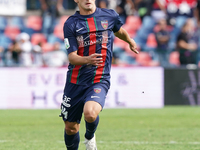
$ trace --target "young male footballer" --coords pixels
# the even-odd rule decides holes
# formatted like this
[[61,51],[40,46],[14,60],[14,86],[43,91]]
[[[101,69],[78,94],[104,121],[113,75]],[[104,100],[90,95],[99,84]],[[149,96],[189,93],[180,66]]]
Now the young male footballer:
[[138,54],[136,43],[131,39],[126,31],[122,27],[122,23],[118,15],[114,10],[97,8],[95,4],[95,0],[74,0],[80,9],[75,14],[69,17],[65,23],[63,28],[65,45],[68,53],[68,58],[70,63],[68,67],[67,78],[64,90],[63,100],[61,106],[61,115],[65,124],[64,138],[67,150],[78,150],[80,140],[79,131],[80,123],[82,116],[82,112],[84,115],[86,129],[85,140],[86,150],[97,150],[97,147],[95,138],[95,134],[99,121],[99,114],[103,108],[105,101],[106,95],[110,86],[110,73],[112,58],[113,41],[112,32],[114,32],[115,36],[123,40],[129,44],[131,50],[137,54]]

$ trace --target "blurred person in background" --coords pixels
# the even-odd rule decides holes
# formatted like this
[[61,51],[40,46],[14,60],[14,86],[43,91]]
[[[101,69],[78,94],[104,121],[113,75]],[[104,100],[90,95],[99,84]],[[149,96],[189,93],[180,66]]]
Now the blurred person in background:
[[180,24],[179,20],[176,19],[181,17],[182,19],[185,18],[190,18],[194,17],[196,5],[197,5],[197,0],[165,0],[165,4],[167,12],[168,20],[169,24],[173,25]]
[[21,33],[17,36],[16,40],[19,45],[19,47],[21,51],[19,57],[20,66],[28,67],[32,66],[32,56],[31,54],[32,50],[33,46],[32,48],[32,43],[30,41],[30,37],[27,33],[23,32]]
[[197,0],[197,4],[195,10],[195,14],[193,15],[195,15],[198,26],[199,29],[200,27],[200,0]]
[[142,19],[146,16],[150,16],[154,18],[156,20],[158,20],[162,18],[166,17],[166,12],[164,0],[139,0],[138,5],[137,3],[138,7],[137,5],[138,9],[138,13],[142,20],[144,20]]
[[0,46],[0,67],[4,66],[3,56],[4,48]]
[[45,66],[50,67],[62,67],[67,65],[68,63],[67,55],[64,51],[60,50],[60,44],[59,42],[55,42],[54,44],[53,51],[47,52],[43,54],[43,61]]
[[[115,1],[117,2],[116,8],[115,9],[118,14],[119,14],[120,18],[124,24],[126,21],[127,16],[130,15],[130,11],[133,10],[134,10],[134,4],[132,0],[119,0]],[[129,8],[129,10],[126,9]]]
[[[197,0],[197,4],[194,13],[195,11],[194,15],[196,20],[197,26],[197,34],[199,35],[198,44],[198,58],[197,59],[199,60],[196,60],[200,62],[200,0]],[[198,63],[199,68],[200,67],[200,63]]]
[[97,7],[102,8],[108,8],[109,4],[109,1],[107,0],[96,0],[96,3]]
[[42,52],[41,43],[37,43],[39,44],[33,46],[32,54],[33,66],[38,67],[44,66],[43,65],[43,59]]
[[10,46],[9,48],[9,52],[7,53],[10,53],[10,57],[8,61],[9,61],[9,66],[19,66],[20,62],[20,55],[22,51],[18,42],[16,40],[14,41],[13,42]]
[[169,67],[169,52],[170,54],[168,47],[168,43],[170,38],[170,34],[168,30],[167,29],[167,23],[166,19],[160,19],[158,23],[158,31],[156,32],[155,33],[157,43],[157,47],[155,53],[157,55],[158,59],[159,62],[162,67]]
[[177,38],[177,46],[180,56],[179,55],[180,64],[183,66],[187,66],[185,65],[191,64],[196,65],[197,63],[197,50],[198,46],[197,44],[196,37],[194,37],[195,33],[195,24],[193,19],[187,19],[187,20],[183,26],[180,33]]
[[56,19],[59,17],[61,12],[63,12],[64,8],[63,7],[63,0],[40,0],[42,13],[43,21],[43,33],[48,34],[52,33],[54,28],[55,22],[56,24]]

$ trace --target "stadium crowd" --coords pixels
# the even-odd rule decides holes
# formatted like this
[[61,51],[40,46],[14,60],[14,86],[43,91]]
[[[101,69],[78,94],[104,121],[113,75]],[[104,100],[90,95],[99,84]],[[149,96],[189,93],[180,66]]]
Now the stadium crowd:
[[[127,66],[125,65],[141,66],[183,67],[190,65],[200,67],[200,7],[200,0],[96,0],[97,6],[103,8],[110,8],[116,10],[124,24],[123,26],[137,43],[140,54],[136,55],[130,51],[128,45],[124,42],[114,37],[113,61],[113,65]],[[40,15],[36,15],[34,14],[21,17],[19,16],[0,16],[0,67],[42,67],[46,66],[53,67],[62,67],[68,64],[67,56],[63,40],[63,25],[65,21],[69,16],[64,13],[74,9],[73,14],[77,8],[77,6],[73,0],[27,0],[27,11],[33,11],[40,10]]]

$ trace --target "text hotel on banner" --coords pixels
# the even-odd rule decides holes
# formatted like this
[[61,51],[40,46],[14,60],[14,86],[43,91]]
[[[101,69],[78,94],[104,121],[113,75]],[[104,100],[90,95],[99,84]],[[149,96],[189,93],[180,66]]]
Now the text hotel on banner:
[[[0,109],[20,109],[22,108],[27,109],[42,108],[40,109],[51,108],[60,108],[60,104],[62,100],[64,85],[65,84],[67,68],[2,68],[0,75]],[[158,67],[159,68],[149,68],[137,67],[133,68],[125,67],[113,67],[111,73],[111,87],[108,94],[106,99],[105,108],[162,108],[164,104],[163,77],[163,69]]]
[[26,11],[26,0],[0,0],[0,15],[8,15],[21,16],[25,15]]

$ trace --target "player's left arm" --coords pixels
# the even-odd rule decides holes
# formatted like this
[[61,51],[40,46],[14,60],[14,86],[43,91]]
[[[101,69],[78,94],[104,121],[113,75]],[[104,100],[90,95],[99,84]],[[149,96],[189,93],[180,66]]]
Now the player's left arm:
[[121,27],[118,31],[114,33],[115,35],[115,36],[128,43],[131,50],[137,54],[139,53],[137,50],[137,45],[135,41],[131,38],[130,37],[126,30]]

